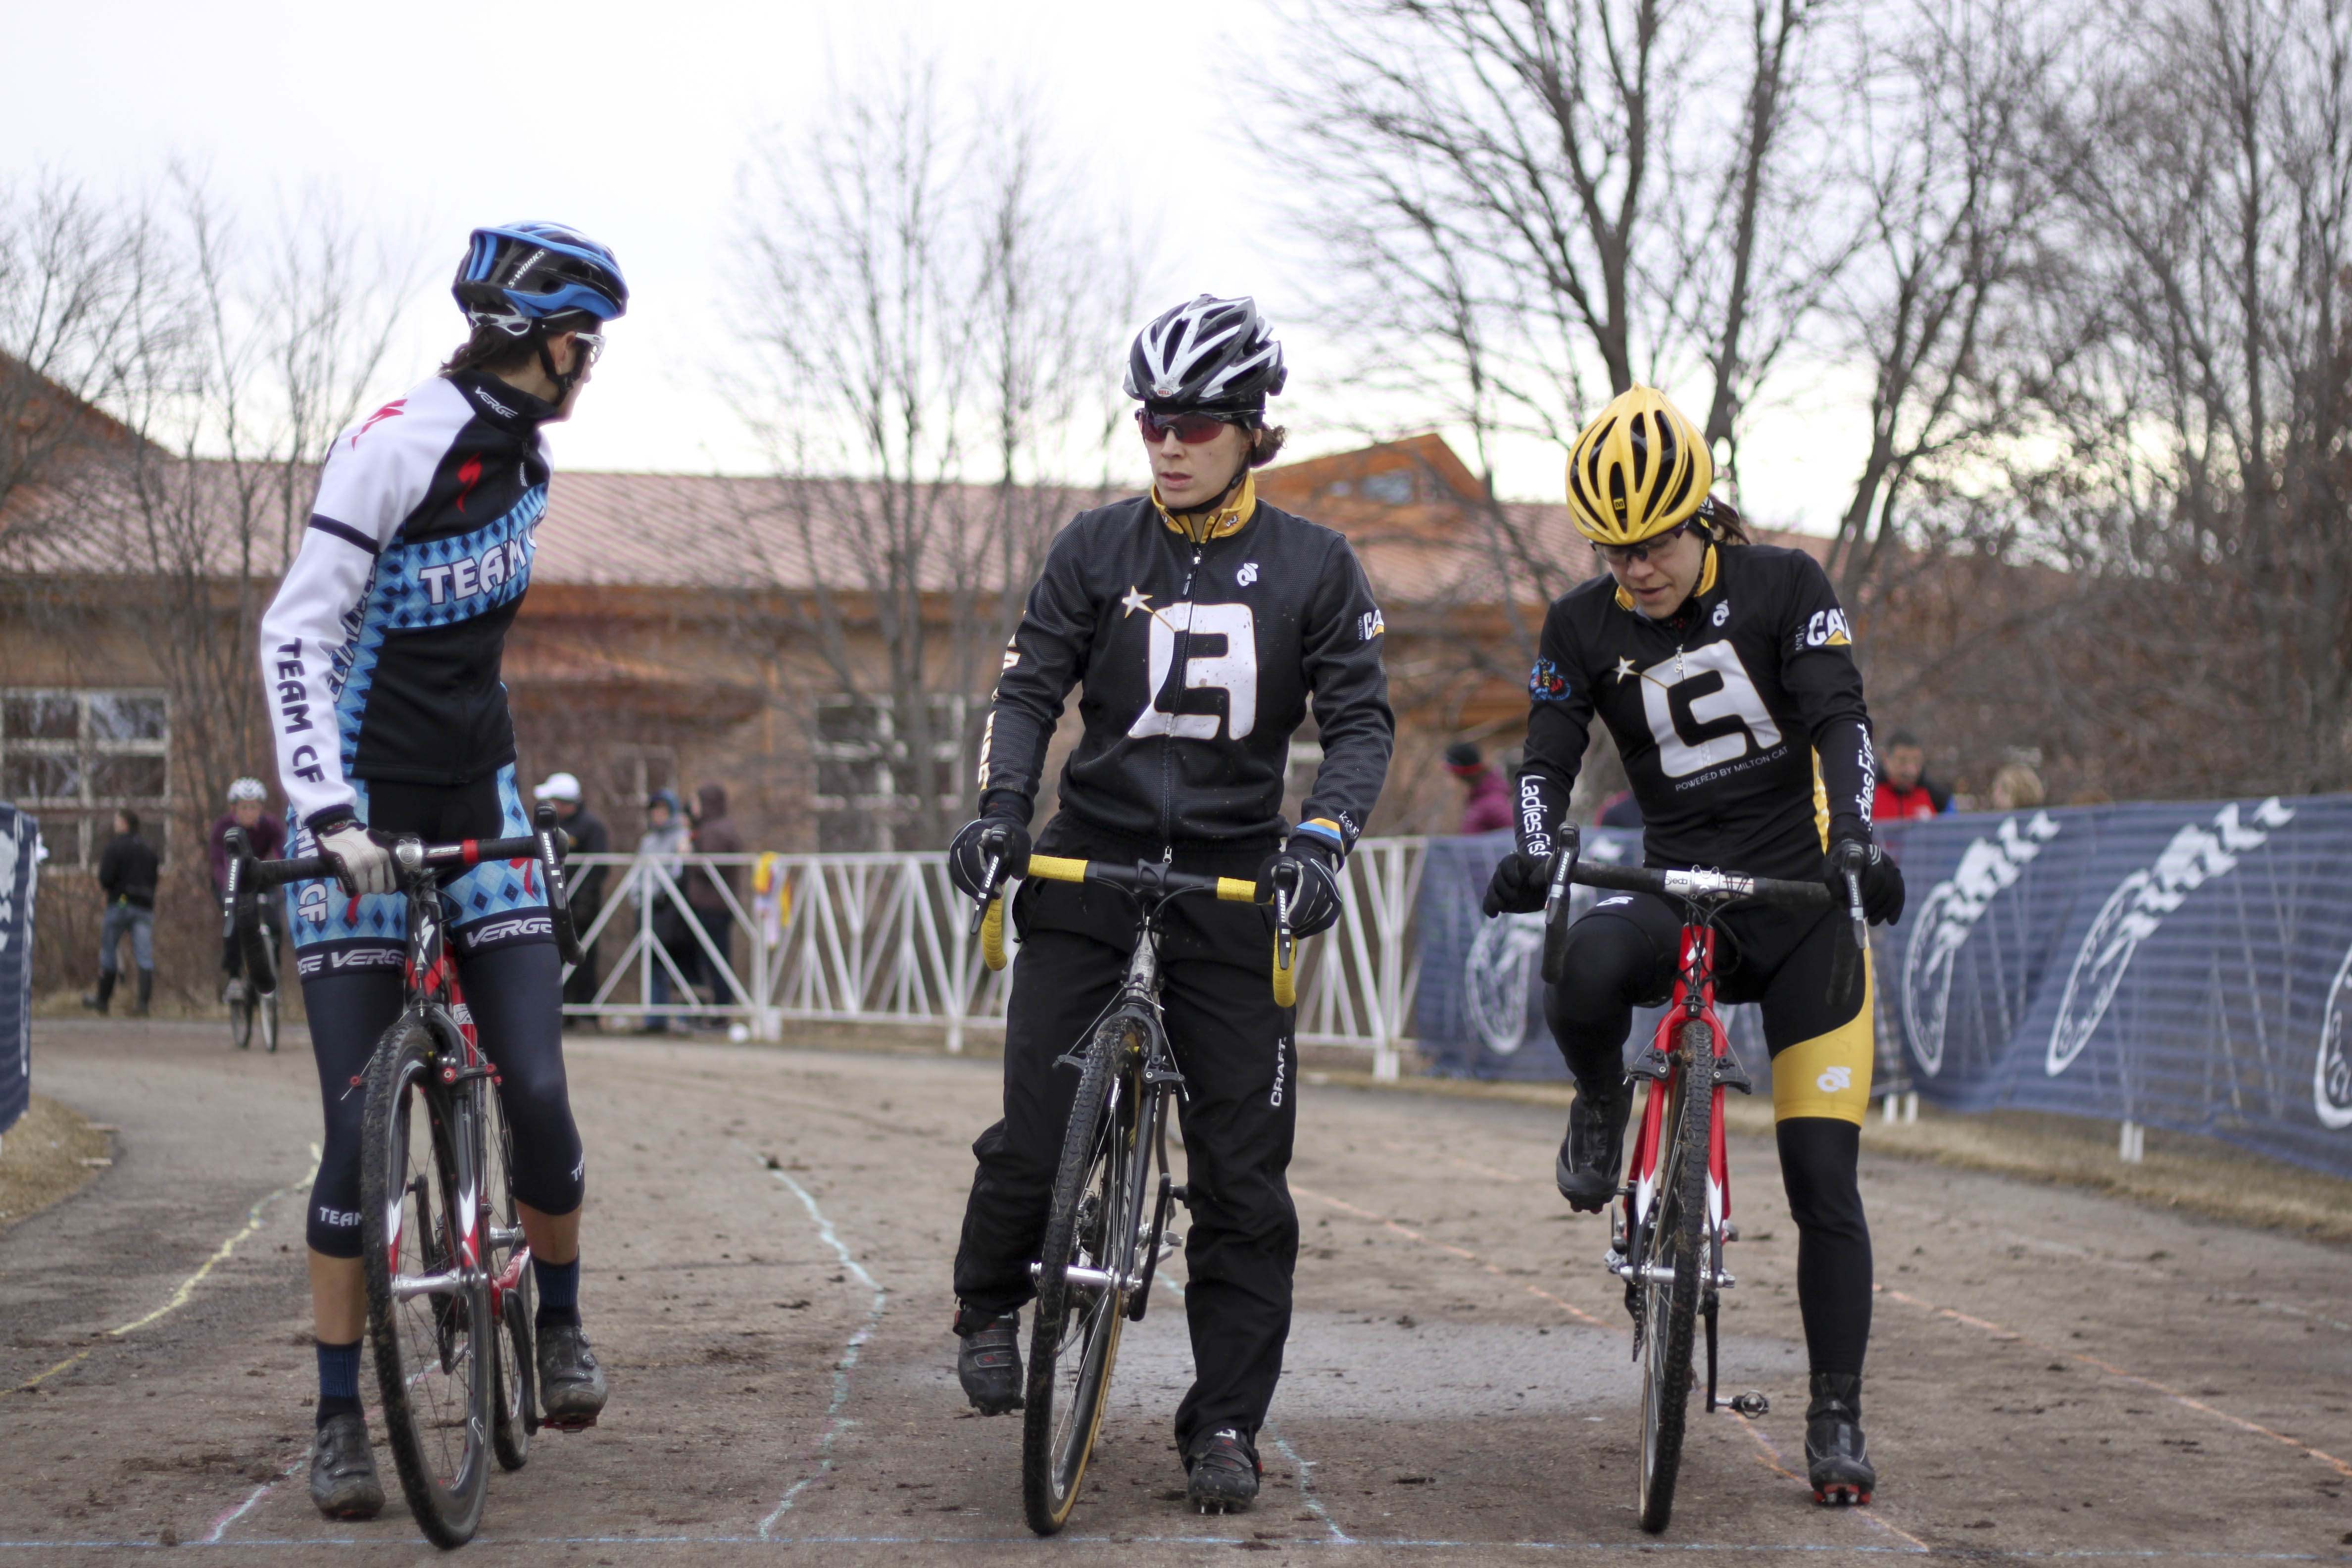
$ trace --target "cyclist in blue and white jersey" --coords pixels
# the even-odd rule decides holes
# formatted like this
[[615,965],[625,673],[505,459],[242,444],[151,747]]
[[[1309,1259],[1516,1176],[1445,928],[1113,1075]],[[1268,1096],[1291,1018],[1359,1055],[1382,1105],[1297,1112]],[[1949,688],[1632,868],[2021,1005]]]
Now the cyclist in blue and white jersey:
[[[520,836],[530,828],[515,779],[514,733],[499,674],[503,639],[529,583],[535,526],[546,510],[551,469],[542,426],[570,416],[603,347],[602,325],[625,312],[628,289],[612,252],[562,225],[530,222],[476,230],[452,289],[472,329],[468,341],[436,375],[336,437],[300,548],[260,626],[261,658],[296,858],[323,853],[341,868],[338,879],[289,886],[289,914],[324,1099],[326,1136],[307,1224],[320,1387],[310,1478],[312,1500],[329,1518],[373,1518],[383,1503],[357,1396],[365,1296],[360,1257],[361,1080],[374,1046],[403,1006],[405,910],[387,844],[404,833],[436,841]],[[579,1324],[579,1230],[585,1160],[568,1102],[561,1036],[561,967],[541,885],[528,871],[502,863],[477,867],[443,886],[450,943],[484,1050],[499,1067],[499,1095],[514,1137],[514,1184],[537,1275],[539,1392],[548,1423],[571,1429],[593,1424],[606,1400],[606,1383]]]

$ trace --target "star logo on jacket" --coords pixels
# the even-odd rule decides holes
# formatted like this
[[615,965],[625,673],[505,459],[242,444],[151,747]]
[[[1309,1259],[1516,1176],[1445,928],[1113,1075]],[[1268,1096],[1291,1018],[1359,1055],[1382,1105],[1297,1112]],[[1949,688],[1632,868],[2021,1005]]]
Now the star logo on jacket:
[[1622,657],[1616,662],[1614,672],[1615,680],[1620,683],[1637,673],[1633,659]]
[[1131,585],[1129,592],[1120,602],[1128,616],[1139,611],[1148,614],[1152,613],[1148,595],[1142,594],[1139,589]]
[[1258,579],[1259,572],[1257,563],[1254,562],[1246,562],[1241,565],[1236,574],[1236,579],[1239,585],[1245,587],[1254,584]]

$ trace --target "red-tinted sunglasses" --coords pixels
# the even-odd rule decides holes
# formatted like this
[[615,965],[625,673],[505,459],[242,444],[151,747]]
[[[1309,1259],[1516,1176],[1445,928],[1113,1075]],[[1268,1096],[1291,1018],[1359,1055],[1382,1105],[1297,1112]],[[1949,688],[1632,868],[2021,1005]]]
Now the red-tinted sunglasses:
[[1184,445],[1204,444],[1215,438],[1222,427],[1242,423],[1237,417],[1197,413],[1161,416],[1146,409],[1135,411],[1136,419],[1146,439],[1157,442],[1171,433]]

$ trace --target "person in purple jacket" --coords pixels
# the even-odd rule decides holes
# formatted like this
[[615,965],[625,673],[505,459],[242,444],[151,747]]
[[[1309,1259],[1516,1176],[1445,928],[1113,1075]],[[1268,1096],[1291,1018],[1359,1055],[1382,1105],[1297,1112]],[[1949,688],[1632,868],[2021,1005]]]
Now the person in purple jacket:
[[1449,745],[1444,754],[1446,772],[1466,786],[1459,833],[1468,836],[1511,828],[1515,820],[1509,792],[1500,770],[1486,763],[1476,744],[1464,740]]

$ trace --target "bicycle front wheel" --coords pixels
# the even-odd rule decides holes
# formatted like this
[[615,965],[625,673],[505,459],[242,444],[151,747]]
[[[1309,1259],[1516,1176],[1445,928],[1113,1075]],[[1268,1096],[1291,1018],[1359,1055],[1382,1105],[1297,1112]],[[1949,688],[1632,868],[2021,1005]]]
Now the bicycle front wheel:
[[280,1018],[278,995],[274,992],[259,999],[257,1015],[258,1027],[267,1053],[275,1054],[278,1048]]
[[478,1199],[480,1160],[467,1142],[480,1134],[458,1093],[441,1084],[433,1032],[413,1011],[396,1022],[372,1058],[362,1142],[362,1235],[370,1326],[388,1443],[412,1513],[427,1538],[446,1549],[466,1543],[478,1525],[487,1479],[493,1330]]
[[1670,1138],[1664,1154],[1643,1274],[1644,1350],[1639,1484],[1642,1529],[1661,1533],[1669,1523],[1682,1450],[1693,1371],[1695,1326],[1704,1272],[1711,1266],[1705,1239],[1712,1106],[1712,1031],[1705,1022],[1694,1021],[1682,1028],[1677,1054],[1682,1059],[1665,1123]]
[[1145,1025],[1128,1016],[1105,1022],[1091,1041],[1066,1139],[1045,1233],[1025,1391],[1023,1468],[1024,1505],[1028,1523],[1041,1536],[1057,1532],[1071,1515],[1100,1426],[1127,1304],[1127,1282],[1134,1279],[1144,1153],[1136,1139]]
[[227,1002],[228,1020],[233,1042],[238,1049],[249,1049],[255,1025],[255,1005],[249,1000],[243,982],[237,982],[238,991]]

